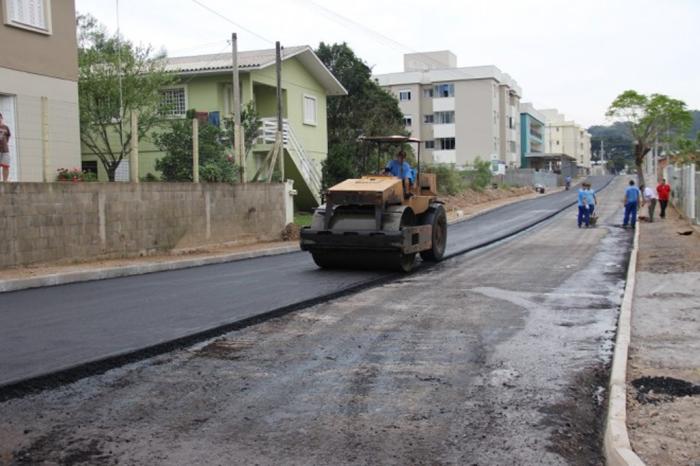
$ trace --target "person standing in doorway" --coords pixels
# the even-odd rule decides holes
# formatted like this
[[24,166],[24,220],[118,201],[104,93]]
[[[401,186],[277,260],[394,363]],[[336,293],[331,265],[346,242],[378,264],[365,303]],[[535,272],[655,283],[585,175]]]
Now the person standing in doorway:
[[635,185],[634,180],[630,180],[628,186],[625,191],[624,200],[624,205],[625,209],[624,211],[623,228],[626,228],[630,224],[633,229],[636,224],[637,213],[640,197],[640,191]]
[[10,162],[9,143],[11,135],[9,127],[5,125],[2,114],[0,112],[0,168],[2,171],[2,181],[6,183],[9,179]]
[[670,192],[671,190],[670,185],[667,184],[665,179],[662,179],[661,183],[659,183],[656,189],[657,191],[660,208],[660,218],[665,218],[665,214],[669,199],[670,199]]
[[649,222],[653,222],[654,218],[655,209],[657,201],[657,194],[655,190],[648,186],[644,186],[642,190],[643,194],[643,198],[642,205],[648,204],[648,214]]

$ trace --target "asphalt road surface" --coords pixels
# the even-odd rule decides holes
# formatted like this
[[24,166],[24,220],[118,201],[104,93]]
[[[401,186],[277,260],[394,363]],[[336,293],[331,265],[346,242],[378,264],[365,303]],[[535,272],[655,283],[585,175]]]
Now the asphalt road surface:
[[608,369],[632,232],[618,228],[621,212],[619,196],[625,180],[620,179],[600,196],[600,222],[596,229],[576,229],[574,208],[506,241],[448,260],[437,266],[376,287],[263,322],[190,347],[128,365],[54,389],[0,403],[0,463],[173,464],[361,464],[602,465],[601,446]]
[[[4,293],[0,294],[0,386],[10,384],[151,346],[344,290],[388,276],[387,272],[367,271],[323,271],[314,265],[308,253],[289,254],[159,273]],[[449,227],[447,255],[476,247],[517,231],[553,214],[575,200],[575,191],[566,191],[505,206]],[[605,185],[610,177],[592,177],[594,188]]]

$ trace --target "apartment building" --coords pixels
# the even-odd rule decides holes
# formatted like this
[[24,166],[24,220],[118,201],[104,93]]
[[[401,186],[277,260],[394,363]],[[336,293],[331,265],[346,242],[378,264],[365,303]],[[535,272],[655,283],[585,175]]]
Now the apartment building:
[[528,161],[528,156],[541,155],[545,153],[545,124],[546,118],[542,113],[535,109],[531,103],[527,102],[522,102],[519,107],[520,111],[520,137],[521,151],[520,168],[529,168]]
[[576,123],[575,121],[566,119],[564,114],[555,109],[539,110],[546,117],[546,152],[553,154],[564,154],[574,158],[578,167],[588,170],[591,168],[591,136],[586,129]]
[[457,67],[455,55],[449,51],[404,54],[404,71],[374,76],[379,85],[396,96],[404,116],[404,124],[413,136],[423,139],[425,160],[429,163],[442,163],[463,166],[472,165],[477,157],[494,162],[499,161],[513,167],[520,166],[520,126],[519,105],[521,89],[512,78],[493,65],[468,67]]
[[80,167],[80,152],[78,106],[78,64],[74,0],[0,0],[2,20],[0,24],[0,112],[12,134],[9,145],[11,162],[10,181],[54,181],[57,168]]

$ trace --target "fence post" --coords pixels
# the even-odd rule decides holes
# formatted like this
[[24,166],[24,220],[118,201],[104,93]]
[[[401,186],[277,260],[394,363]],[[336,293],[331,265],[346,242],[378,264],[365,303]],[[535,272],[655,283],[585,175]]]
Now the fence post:
[[199,127],[197,118],[192,118],[192,145],[193,163],[193,183],[199,183],[199,141],[198,143],[199,135]]
[[138,111],[132,110],[130,115],[131,125],[130,145],[129,166],[130,181],[133,183],[139,183],[139,150],[138,146],[139,142],[138,131]]
[[48,98],[45,96],[41,96],[41,119],[42,129],[41,133],[42,145],[42,158],[43,180],[45,182],[55,181],[52,178],[52,174],[50,170],[49,138],[48,108]]

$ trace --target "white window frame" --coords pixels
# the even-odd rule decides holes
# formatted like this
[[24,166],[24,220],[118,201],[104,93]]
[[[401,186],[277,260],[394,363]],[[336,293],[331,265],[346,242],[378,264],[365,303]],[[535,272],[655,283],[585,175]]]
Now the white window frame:
[[404,115],[403,118],[404,127],[412,127],[413,125],[413,120],[412,115],[408,114],[409,115]]
[[[302,101],[303,123],[305,125],[316,126],[318,119],[318,101],[317,97],[309,94],[303,94]],[[313,119],[307,115],[307,110],[306,106],[307,100],[313,101]]]
[[44,3],[43,4],[45,28],[23,22],[11,17],[12,15],[12,8],[10,7],[10,3],[18,3],[25,0],[2,0],[4,24],[10,26],[42,34],[48,35],[52,35],[52,9],[51,0],[32,0]]
[[[413,100],[412,99],[412,96],[411,89],[400,89],[398,92],[398,98],[400,102],[409,101]],[[406,93],[408,97],[409,98],[404,99],[401,97],[402,93]]]
[[435,149],[435,141],[433,140],[425,140],[424,143],[425,149],[429,149],[430,150]]
[[426,124],[433,124],[434,122],[434,114],[425,114],[423,123]]
[[186,85],[174,85],[159,89],[160,93],[167,91],[176,90],[180,90],[180,89],[184,91],[184,112],[180,114],[181,113],[170,113],[161,115],[165,118],[185,118],[188,108],[188,91]]

